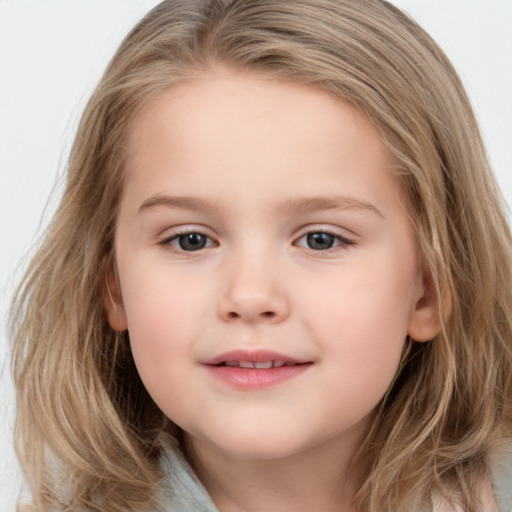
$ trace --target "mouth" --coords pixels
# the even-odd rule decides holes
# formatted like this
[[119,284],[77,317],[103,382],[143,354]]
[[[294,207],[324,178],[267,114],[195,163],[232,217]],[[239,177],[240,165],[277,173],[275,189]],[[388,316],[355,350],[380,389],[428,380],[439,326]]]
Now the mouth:
[[313,361],[302,360],[267,350],[251,351],[238,350],[222,354],[203,363],[215,379],[235,388],[245,390],[254,390],[272,387],[299,376],[313,365]]
[[312,362],[305,360],[279,353],[274,351],[260,349],[258,350],[235,350],[223,353],[216,356],[203,362],[203,364],[215,366],[224,366],[254,369],[264,369],[277,368],[285,366],[293,366]]
[[288,361],[278,360],[272,360],[259,362],[255,361],[247,361],[229,360],[213,366],[221,366],[236,367],[248,369],[264,369],[279,368],[285,366],[295,366],[309,363],[297,363]]

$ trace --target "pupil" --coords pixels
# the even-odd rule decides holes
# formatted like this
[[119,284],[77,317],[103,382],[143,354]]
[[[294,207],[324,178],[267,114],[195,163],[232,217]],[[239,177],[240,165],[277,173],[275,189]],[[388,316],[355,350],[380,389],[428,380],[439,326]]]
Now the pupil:
[[179,244],[181,249],[188,251],[192,251],[199,250],[205,247],[206,243],[206,237],[198,233],[190,233],[188,234],[179,236]]
[[324,250],[332,248],[334,243],[334,236],[330,234],[318,232],[319,233],[311,233],[307,235],[307,240],[308,246],[312,249],[320,250]]

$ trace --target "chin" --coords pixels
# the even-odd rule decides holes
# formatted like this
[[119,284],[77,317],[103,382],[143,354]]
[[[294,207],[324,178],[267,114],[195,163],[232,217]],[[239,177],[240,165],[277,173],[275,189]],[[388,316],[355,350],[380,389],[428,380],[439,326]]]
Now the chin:
[[307,450],[309,444],[303,440],[295,439],[290,432],[283,433],[271,432],[267,429],[264,431],[250,431],[250,432],[238,430],[216,439],[210,439],[209,442],[213,444],[227,455],[233,458],[243,460],[274,460],[286,458]]

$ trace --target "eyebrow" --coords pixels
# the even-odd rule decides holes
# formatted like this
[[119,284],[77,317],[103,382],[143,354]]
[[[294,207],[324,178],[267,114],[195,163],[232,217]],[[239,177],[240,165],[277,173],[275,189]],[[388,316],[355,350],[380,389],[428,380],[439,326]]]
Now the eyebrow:
[[281,209],[286,212],[294,212],[303,213],[332,210],[356,210],[366,211],[375,214],[379,217],[385,218],[377,207],[370,203],[360,200],[356,198],[340,196],[334,197],[321,197],[307,198],[289,199],[282,204]]
[[[288,199],[279,206],[280,211],[291,214],[300,213],[306,213],[333,210],[345,210],[366,211],[376,215],[381,218],[385,218],[379,209],[372,204],[352,197],[336,196],[334,197],[320,197]],[[178,209],[203,212],[207,213],[215,211],[215,204],[207,200],[195,197],[172,196],[162,195],[158,194],[149,198],[143,202],[139,209],[139,214],[145,211],[159,208]]]
[[204,212],[206,213],[215,210],[214,204],[204,199],[192,197],[184,197],[161,195],[159,194],[146,199],[139,208],[139,214],[147,210],[152,210],[158,208],[180,209]]

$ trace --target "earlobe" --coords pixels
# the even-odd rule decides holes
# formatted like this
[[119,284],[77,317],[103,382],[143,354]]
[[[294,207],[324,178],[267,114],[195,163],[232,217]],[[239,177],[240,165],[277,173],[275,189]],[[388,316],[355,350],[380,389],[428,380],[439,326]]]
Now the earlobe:
[[105,288],[103,294],[103,302],[108,321],[113,330],[120,332],[127,330],[127,320],[122,299],[120,288],[115,269],[113,264],[108,264],[105,270]]
[[423,342],[430,341],[440,332],[442,323],[440,316],[440,309],[437,294],[431,278],[423,278],[422,292],[420,296],[416,301],[412,310],[408,328],[408,334],[414,341]]

